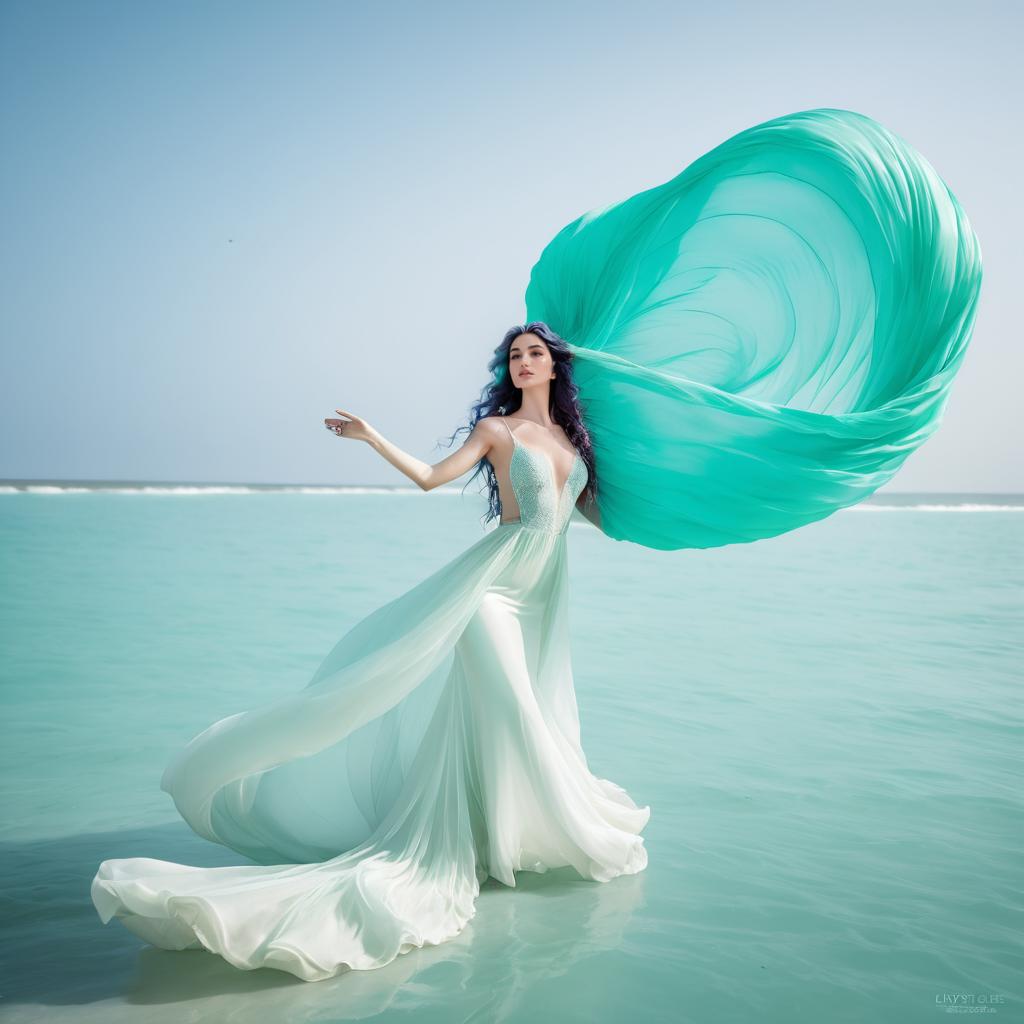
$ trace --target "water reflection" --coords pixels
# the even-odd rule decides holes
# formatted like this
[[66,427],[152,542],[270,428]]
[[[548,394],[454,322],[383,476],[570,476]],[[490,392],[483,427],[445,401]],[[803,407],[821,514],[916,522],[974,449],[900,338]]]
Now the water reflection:
[[306,1021],[367,1019],[389,1010],[417,1013],[417,1021],[454,1021],[477,1016],[494,1022],[510,1019],[522,1008],[524,997],[538,982],[563,975],[587,958],[619,947],[634,911],[642,905],[646,873],[618,878],[604,884],[580,880],[569,868],[542,874],[520,873],[514,891],[491,879],[482,887],[475,916],[458,936],[444,944],[403,954],[386,967],[371,971],[351,971],[325,981],[308,983],[271,969],[242,972],[206,951],[169,952],[148,946],[139,954],[136,973],[122,993],[134,1021],[182,1020],[184,1001],[189,1021]]

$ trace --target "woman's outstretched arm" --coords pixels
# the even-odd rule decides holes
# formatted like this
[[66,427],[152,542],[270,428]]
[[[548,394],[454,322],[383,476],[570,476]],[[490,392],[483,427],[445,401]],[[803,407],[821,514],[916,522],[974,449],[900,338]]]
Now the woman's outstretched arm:
[[347,439],[365,441],[384,458],[426,492],[462,476],[476,465],[491,449],[495,440],[496,424],[485,419],[479,421],[460,448],[436,464],[429,464],[406,452],[388,440],[366,421],[341,409],[336,409],[342,419],[325,419],[326,428]]

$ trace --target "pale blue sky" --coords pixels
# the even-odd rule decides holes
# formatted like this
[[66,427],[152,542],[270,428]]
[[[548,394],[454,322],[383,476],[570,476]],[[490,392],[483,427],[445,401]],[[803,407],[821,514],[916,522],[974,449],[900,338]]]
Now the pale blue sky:
[[1018,405],[1024,362],[1019,336],[1021,101],[1019,4],[888,3],[472,2],[32,2],[0,3],[0,110],[2,114],[2,380],[0,477],[240,482],[409,483],[367,446],[334,438],[320,424],[339,405],[365,416],[392,441],[429,462],[449,454],[436,443],[462,423],[486,380],[486,361],[508,327],[521,321],[529,270],[549,238],[577,215],[661,183],[728,136],[771,117],[820,105],[856,109],[881,121],[924,153],[960,199],[981,240],[986,275],[975,335],[939,432],[910,458],[887,490],[1024,490]]

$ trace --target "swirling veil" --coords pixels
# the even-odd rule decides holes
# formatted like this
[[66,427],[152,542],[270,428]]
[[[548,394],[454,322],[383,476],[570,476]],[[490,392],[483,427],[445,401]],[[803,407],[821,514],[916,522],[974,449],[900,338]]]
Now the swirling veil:
[[543,249],[526,289],[527,321],[544,320],[569,343],[598,471],[602,530],[610,537],[660,549],[705,548],[775,536],[857,503],[877,490],[937,428],[973,328],[982,275],[980,245],[956,199],[927,161],[903,140],[863,114],[837,109],[815,109],[782,116],[741,132],[701,157],[670,181],[572,221]]

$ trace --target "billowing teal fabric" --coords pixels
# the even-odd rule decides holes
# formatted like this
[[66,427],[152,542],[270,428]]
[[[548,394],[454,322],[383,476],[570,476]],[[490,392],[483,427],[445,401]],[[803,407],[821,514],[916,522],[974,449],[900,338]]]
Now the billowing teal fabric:
[[813,109],[773,119],[732,136],[664,184],[573,220],[544,248],[526,291],[527,321],[543,320],[571,344],[584,415],[594,449],[602,528],[608,536],[660,549],[703,548],[776,536],[859,502],[885,483],[938,426],[973,328],[982,275],[980,245],[956,199],[927,161],[904,141],[865,115],[838,109]]

